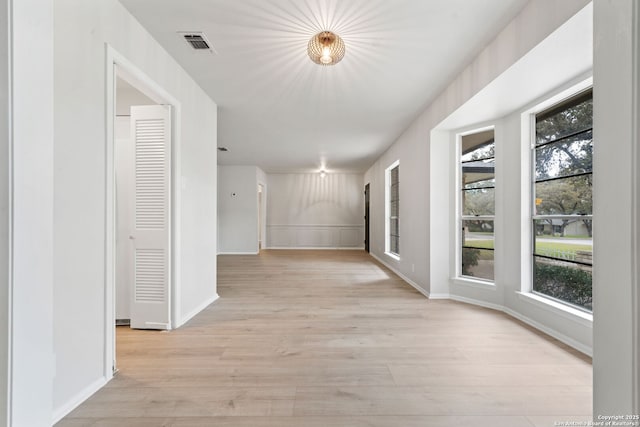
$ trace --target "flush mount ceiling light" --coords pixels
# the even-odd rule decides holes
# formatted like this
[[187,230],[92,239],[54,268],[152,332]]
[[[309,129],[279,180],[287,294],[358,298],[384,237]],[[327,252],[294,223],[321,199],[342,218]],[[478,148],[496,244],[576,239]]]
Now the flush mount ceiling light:
[[310,58],[314,63],[325,66],[330,65],[334,65],[341,61],[345,54],[345,45],[343,40],[335,33],[328,31],[322,31],[311,38],[308,44],[308,54]]

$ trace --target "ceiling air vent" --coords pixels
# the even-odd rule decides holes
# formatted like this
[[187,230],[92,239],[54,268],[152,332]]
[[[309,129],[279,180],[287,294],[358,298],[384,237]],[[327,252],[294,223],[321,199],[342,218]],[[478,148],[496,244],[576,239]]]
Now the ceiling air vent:
[[204,52],[217,53],[215,50],[205,37],[203,33],[199,32],[182,32],[180,33],[188,44],[195,50],[200,52]]

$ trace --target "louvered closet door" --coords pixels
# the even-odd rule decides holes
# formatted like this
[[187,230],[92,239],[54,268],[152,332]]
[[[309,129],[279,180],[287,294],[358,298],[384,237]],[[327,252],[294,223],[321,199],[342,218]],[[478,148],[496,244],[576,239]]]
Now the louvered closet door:
[[134,247],[131,314],[131,327],[139,329],[170,329],[170,272],[171,177],[171,111],[169,106],[131,106],[131,122],[133,139],[135,144],[135,159],[134,188],[132,194],[132,221],[133,227],[132,240]]

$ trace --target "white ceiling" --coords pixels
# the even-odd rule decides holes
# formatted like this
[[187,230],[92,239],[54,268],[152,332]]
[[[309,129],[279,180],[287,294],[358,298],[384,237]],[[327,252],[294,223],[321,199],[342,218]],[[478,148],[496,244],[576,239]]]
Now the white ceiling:
[[[525,0],[164,0],[120,0],[130,11],[219,105],[218,146],[228,147],[229,151],[218,155],[218,164],[257,165],[267,172],[309,172],[323,168],[330,171],[363,172],[383,153],[422,110],[522,8]],[[331,68],[315,65],[306,55],[306,45],[311,36],[324,29],[333,30],[345,40],[346,52],[344,60]],[[218,54],[204,54],[193,51],[177,32],[202,30]]]

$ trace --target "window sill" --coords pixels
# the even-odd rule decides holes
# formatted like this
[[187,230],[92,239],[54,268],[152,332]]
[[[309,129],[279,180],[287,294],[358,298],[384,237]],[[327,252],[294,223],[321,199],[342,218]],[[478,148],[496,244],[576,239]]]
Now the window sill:
[[400,257],[397,255],[393,253],[389,252],[385,252],[385,255],[397,261],[400,261]]
[[593,315],[566,305],[532,293],[524,292],[517,292],[518,297],[522,300],[544,309],[555,314],[557,314],[567,319],[591,328],[593,327]]
[[496,289],[495,283],[487,281],[474,279],[465,277],[455,277],[451,279],[453,284],[458,285],[466,286],[481,289],[495,291]]

